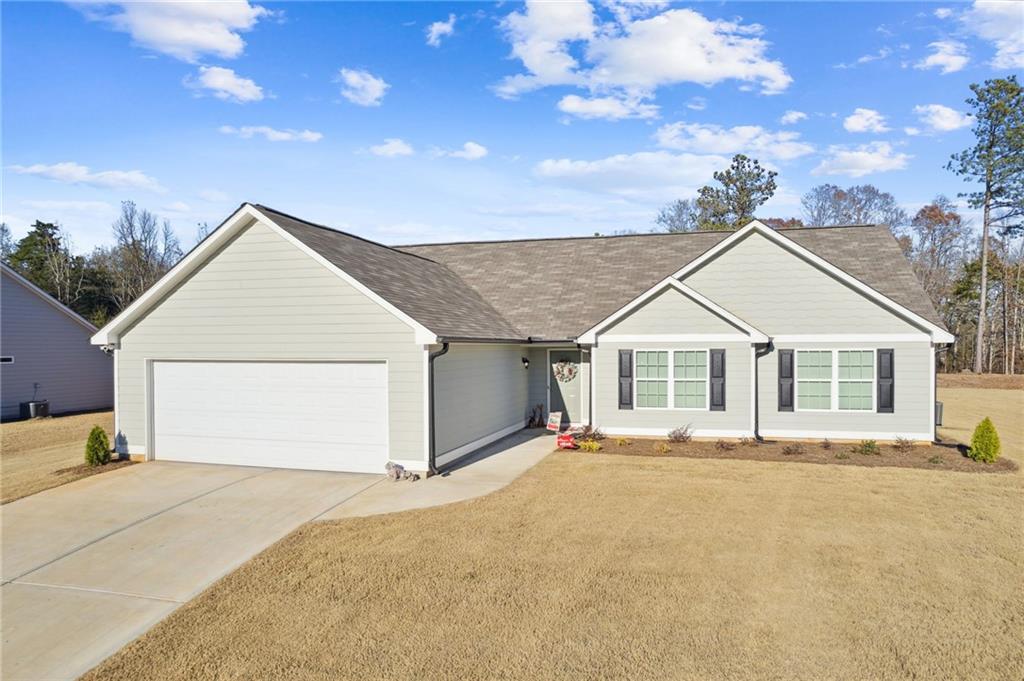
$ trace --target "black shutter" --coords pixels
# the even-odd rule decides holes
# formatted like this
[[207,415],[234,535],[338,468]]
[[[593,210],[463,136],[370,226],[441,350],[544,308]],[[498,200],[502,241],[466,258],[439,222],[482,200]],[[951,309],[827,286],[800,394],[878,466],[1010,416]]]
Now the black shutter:
[[877,349],[877,356],[877,413],[894,413],[894,349]]
[[725,411],[726,407],[725,378],[726,364],[725,349],[710,349],[710,411]]
[[633,350],[619,350],[619,409],[633,409]]
[[778,411],[794,411],[794,350],[778,350]]

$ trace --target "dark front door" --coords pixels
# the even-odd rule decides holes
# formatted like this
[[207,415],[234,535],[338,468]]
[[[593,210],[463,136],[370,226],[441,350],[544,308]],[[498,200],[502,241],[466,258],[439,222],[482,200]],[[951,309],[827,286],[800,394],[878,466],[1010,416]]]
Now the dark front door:
[[[582,354],[577,350],[549,350],[549,412],[563,412],[562,424],[581,423],[581,402],[582,384],[580,360]],[[560,378],[556,374],[556,366],[562,362],[569,362],[575,369],[575,374],[569,381],[565,375]]]

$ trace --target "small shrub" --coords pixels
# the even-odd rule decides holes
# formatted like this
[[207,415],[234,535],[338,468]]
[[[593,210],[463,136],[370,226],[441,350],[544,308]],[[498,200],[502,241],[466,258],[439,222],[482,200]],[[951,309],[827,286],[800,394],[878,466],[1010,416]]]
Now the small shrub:
[[838,459],[849,459],[849,455],[848,453],[843,451],[840,451],[835,454],[835,458]]
[[974,430],[968,455],[972,459],[986,463],[994,463],[998,458],[1001,451],[1001,444],[998,434],[990,418],[985,417]]
[[85,463],[90,466],[104,465],[110,461],[110,446],[108,438],[104,430],[99,426],[94,426],[89,434],[85,448]]
[[865,455],[878,455],[881,453],[877,443],[875,440],[863,440],[855,447],[854,452]]
[[908,453],[912,451],[914,445],[912,440],[899,436],[892,447],[901,453]]
[[692,437],[692,430],[689,424],[674,429],[669,432],[667,437],[669,442],[678,443],[687,443],[691,441]]
[[627,438],[621,437],[616,437],[615,440],[616,445],[622,447],[629,446],[633,443]]
[[934,464],[938,465],[943,463],[942,457],[938,455],[934,455],[927,460],[929,464]]
[[804,447],[800,442],[795,442],[787,445],[783,448],[781,454],[789,456],[793,456],[802,455],[804,452]]
[[730,451],[735,449],[736,445],[728,441],[722,439],[718,439],[715,444],[716,449],[722,451]]
[[667,454],[672,451],[668,444],[661,442],[655,444],[653,448],[656,453],[661,454]]
[[585,442],[589,441],[596,442],[606,439],[604,433],[598,428],[588,425],[583,427],[580,433],[575,436],[575,439],[579,442]]
[[833,443],[827,438],[821,442],[821,445],[822,449],[827,450],[831,450],[833,447]]
[[597,441],[593,440],[585,440],[580,442],[578,448],[581,451],[591,453],[597,452],[601,450],[602,446]]
[[745,447],[756,446],[759,442],[754,438],[746,437],[742,437],[739,441],[740,446]]

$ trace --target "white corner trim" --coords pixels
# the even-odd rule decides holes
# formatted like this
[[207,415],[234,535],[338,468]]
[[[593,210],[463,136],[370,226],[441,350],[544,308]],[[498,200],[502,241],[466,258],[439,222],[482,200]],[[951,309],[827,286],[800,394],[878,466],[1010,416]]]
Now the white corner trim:
[[525,423],[521,421],[507,427],[489,434],[456,448],[435,457],[435,465],[440,466],[446,465],[491,443],[525,428]]
[[430,416],[430,409],[432,396],[430,393],[430,363],[429,356],[431,351],[429,345],[423,345],[422,378],[423,390],[423,452],[424,460],[429,462],[430,454],[430,444],[432,435],[431,431],[432,427]]
[[617,334],[600,335],[600,343],[674,343],[697,342],[701,343],[718,342],[726,342],[755,343],[761,341],[754,341],[748,336],[740,334],[695,334]]
[[253,221],[260,222],[372,300],[413,329],[418,344],[431,344],[437,341],[435,334],[287,232],[250,204],[243,204],[240,208],[183,258],[159,280],[123,311],[92,336],[91,341],[94,345],[116,344],[120,333],[164,294],[180,283],[206,261],[209,254],[217,250]]
[[[933,435],[926,433],[879,431],[857,431],[778,429],[762,429],[761,435],[765,437],[774,437],[792,439],[816,439],[855,440],[871,439],[880,440],[895,440],[900,437],[912,440],[932,441]],[[880,416],[890,416],[886,414]]]
[[774,336],[773,340],[776,345],[783,343],[877,343],[904,342],[926,342],[931,343],[931,338],[927,333],[898,334],[786,334]]
[[[675,428],[625,427],[600,427],[606,435],[623,436],[651,436],[664,437]],[[691,431],[693,437],[706,438],[718,437],[729,438],[753,437],[753,430],[717,429],[695,429]]]
[[893,312],[906,318],[928,331],[933,341],[937,343],[952,343],[955,339],[953,335],[931,322],[896,302],[789,238],[770,228],[758,221],[754,220],[714,246],[676,272],[672,278],[681,278],[692,272],[731,247],[752,232],[760,234],[782,248],[804,259],[850,286],[870,299]]
[[31,282],[5,263],[0,263],[3,272],[10,275],[12,279],[48,304],[92,333],[96,332],[96,327],[92,324],[56,299],[48,293]]
[[425,461],[419,460],[391,459],[389,460],[392,462],[400,465],[408,471],[420,473],[426,473],[428,470],[428,465]]
[[604,328],[624,317],[667,288],[673,288],[708,310],[746,332],[750,342],[761,343],[768,342],[769,337],[761,331],[738,317],[721,306],[681,282],[673,275],[662,280],[590,329],[579,336],[578,343],[591,344],[597,342],[597,334]]

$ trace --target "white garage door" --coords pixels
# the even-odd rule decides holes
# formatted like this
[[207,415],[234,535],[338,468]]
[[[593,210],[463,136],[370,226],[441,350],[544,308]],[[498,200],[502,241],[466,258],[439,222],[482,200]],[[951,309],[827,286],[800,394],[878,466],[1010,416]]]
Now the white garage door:
[[387,459],[387,367],[385,363],[221,362],[158,361],[153,363],[153,406],[155,458],[164,460],[321,470],[383,473]]

